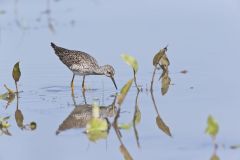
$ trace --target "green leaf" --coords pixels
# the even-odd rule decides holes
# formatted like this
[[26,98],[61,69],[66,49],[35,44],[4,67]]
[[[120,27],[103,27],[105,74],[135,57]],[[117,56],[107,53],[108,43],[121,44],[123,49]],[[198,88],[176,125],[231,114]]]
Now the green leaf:
[[87,133],[92,132],[107,131],[108,129],[108,123],[106,119],[98,118],[93,118],[87,123],[86,127],[86,131]]
[[[93,118],[89,121],[88,122],[86,126],[86,132],[89,140],[94,141],[94,142],[99,139],[104,139],[102,138],[106,139],[108,134],[109,125],[106,119],[100,118]],[[98,106],[97,108],[99,108]]]
[[102,139],[106,139],[108,135],[108,132],[106,131],[96,131],[92,132],[88,132],[87,135],[87,136],[90,141],[95,142],[98,140]]
[[124,99],[128,92],[132,84],[133,80],[134,79],[132,79],[128,81],[123,87],[120,92],[120,93],[117,98],[117,102],[119,105],[120,106],[124,100]]
[[121,56],[124,61],[129,65],[132,67],[135,72],[136,74],[138,70],[138,63],[136,59],[132,56],[126,54],[122,54]]
[[14,65],[12,73],[13,79],[16,81],[14,82],[18,82],[21,76],[21,72],[19,66],[19,62],[18,62]]
[[156,121],[157,125],[159,128],[160,129],[169,136],[171,137],[172,136],[169,128],[163,121],[160,117],[161,116],[157,116]]
[[15,94],[13,90],[9,89],[5,84],[4,86],[7,90],[7,92],[3,94],[0,95],[0,99],[3,100],[7,101],[6,109],[8,106],[8,104],[9,106],[11,102],[12,104],[12,102],[15,98]]
[[131,123],[122,123],[124,124],[120,124],[119,123],[118,128],[126,130],[130,130],[132,128],[133,124]]
[[3,117],[5,118],[0,118],[0,129],[6,129],[10,127],[10,125],[7,120],[10,118],[8,117]]
[[21,110],[17,109],[15,112],[15,119],[17,124],[19,128],[23,128],[24,126],[23,122],[24,118],[22,113]]
[[214,137],[218,134],[219,128],[219,126],[216,120],[210,115],[208,117],[207,123],[207,127],[205,131],[206,133],[213,137]]
[[125,160],[133,160],[132,156],[130,154],[126,148],[122,143],[120,146],[120,151],[123,155]]

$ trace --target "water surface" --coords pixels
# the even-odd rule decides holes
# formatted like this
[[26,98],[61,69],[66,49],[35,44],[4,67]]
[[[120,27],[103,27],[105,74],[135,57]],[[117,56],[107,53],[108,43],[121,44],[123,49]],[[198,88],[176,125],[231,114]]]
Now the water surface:
[[[140,110],[142,114],[141,122],[137,126],[139,136],[140,148],[138,148],[135,138],[133,128],[128,131],[122,130],[122,141],[134,159],[202,159],[210,159],[213,153],[213,147],[210,137],[205,134],[206,120],[209,114],[213,115],[217,120],[220,126],[220,131],[217,140],[221,147],[216,152],[221,159],[238,159],[240,155],[239,150],[231,150],[228,146],[240,143],[240,129],[237,125],[240,102],[238,96],[240,87],[238,83],[240,79],[238,72],[240,25],[240,3],[236,0],[228,0],[197,1],[184,0],[180,2],[172,1],[135,1],[111,1],[95,0],[78,2],[74,0],[66,1],[43,1],[29,2],[25,0],[13,1],[1,0],[0,9],[6,12],[0,15],[0,86],[0,93],[5,93],[4,84],[13,89],[15,88],[12,78],[12,67],[19,60],[22,74],[19,84],[20,96],[18,106],[24,116],[24,123],[35,121],[38,128],[34,131],[21,130],[16,124],[14,116],[17,104],[15,100],[6,110],[4,101],[0,102],[0,116],[11,116],[9,122],[11,126],[9,130],[12,136],[1,135],[0,159],[57,159],[61,160],[70,159],[124,159],[119,150],[120,143],[112,127],[107,139],[98,141],[94,143],[89,141],[83,132],[84,128],[65,131],[58,135],[55,134],[59,126],[75,108],[71,95],[70,83],[72,74],[58,59],[50,46],[51,41],[66,48],[80,50],[90,53],[102,64],[111,64],[115,67],[117,84],[120,89],[132,76],[132,70],[120,59],[120,54],[127,53],[136,57],[139,63],[139,70],[136,81],[143,86],[143,92],[140,92],[138,100]],[[160,116],[169,127],[173,137],[168,136],[157,127],[155,120],[157,116],[149,90],[153,68],[152,59],[159,49],[169,44],[168,57],[171,64],[169,70],[172,84],[165,96],[161,96],[161,83],[157,80],[161,73],[157,73],[154,86],[154,96]],[[116,91],[110,79],[102,76],[87,76],[86,81],[86,86],[92,89],[86,92],[87,103],[92,104],[97,98],[101,105],[111,105]],[[134,113],[137,92],[136,88],[132,87],[123,103],[119,123],[127,123],[131,121]],[[83,104],[84,100],[81,91],[81,77],[75,77],[75,95],[77,104]],[[184,69],[188,70],[187,74],[178,73]]]

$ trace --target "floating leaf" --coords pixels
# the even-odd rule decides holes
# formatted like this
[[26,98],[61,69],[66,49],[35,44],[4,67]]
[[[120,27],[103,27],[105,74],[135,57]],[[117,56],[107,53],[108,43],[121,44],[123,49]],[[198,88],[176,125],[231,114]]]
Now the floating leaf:
[[15,112],[15,119],[17,124],[19,128],[24,128],[24,126],[23,122],[24,118],[22,113],[21,110],[17,109]]
[[92,132],[88,132],[87,135],[87,136],[90,141],[95,142],[98,140],[102,139],[106,139],[108,135],[108,132],[106,131],[96,131]]
[[164,75],[162,77],[162,84],[161,89],[162,95],[165,95],[167,92],[168,91],[171,80],[168,74],[168,71],[164,71],[163,73]]
[[132,79],[128,81],[123,87],[120,92],[120,93],[117,98],[117,102],[119,105],[119,107],[122,103],[130,88],[132,84],[133,80],[134,79]]
[[169,136],[171,137],[172,136],[169,128],[163,121],[160,117],[161,116],[157,116],[156,121],[157,125],[159,128],[160,129]]
[[138,63],[136,59],[132,56],[126,54],[122,54],[121,56],[124,61],[129,65],[132,67],[135,72],[136,74],[138,70]]
[[133,160],[132,156],[130,154],[126,148],[122,143],[120,146],[120,151],[123,155],[125,160]]
[[30,124],[30,128],[31,130],[35,130],[37,127],[37,126],[36,122],[31,122]]
[[219,128],[219,126],[216,120],[210,115],[211,116],[208,116],[207,124],[207,128],[206,128],[205,132],[211,136],[214,137],[218,134]]
[[132,123],[122,123],[124,124],[120,124],[119,123],[118,128],[122,129],[127,130],[131,129],[133,125]]
[[21,72],[19,66],[19,62],[17,62],[14,66],[12,73],[13,79],[16,81],[14,82],[18,82],[21,76]]

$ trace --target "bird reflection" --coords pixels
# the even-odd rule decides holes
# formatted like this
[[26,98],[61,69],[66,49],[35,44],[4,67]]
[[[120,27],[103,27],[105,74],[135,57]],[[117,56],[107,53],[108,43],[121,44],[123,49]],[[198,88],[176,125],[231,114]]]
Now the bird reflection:
[[[84,104],[76,105],[76,102],[74,96],[72,96],[75,107],[74,109],[68,116],[59,126],[58,130],[56,131],[56,135],[60,134],[61,132],[66,131],[70,129],[85,128],[89,120],[91,120],[92,116],[92,105],[90,104]],[[111,104],[107,106],[101,106],[99,107],[100,111],[100,117],[103,118],[107,118],[112,117],[115,115],[116,111],[115,100],[116,102],[116,95],[112,103],[113,104]]]

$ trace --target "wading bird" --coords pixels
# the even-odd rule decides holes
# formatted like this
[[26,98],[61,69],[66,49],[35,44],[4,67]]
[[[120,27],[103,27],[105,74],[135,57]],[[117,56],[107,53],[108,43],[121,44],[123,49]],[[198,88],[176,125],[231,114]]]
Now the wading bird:
[[84,84],[85,80],[85,76],[90,75],[104,75],[111,78],[112,82],[113,82],[116,89],[117,89],[117,86],[115,82],[114,77],[115,72],[113,67],[110,65],[99,66],[95,58],[88,54],[81,51],[71,50],[63,48],[58,46],[53,43],[51,43],[52,48],[54,49],[55,53],[59,58],[73,73],[71,84],[72,91],[74,91],[74,79],[75,75],[78,75],[83,76],[82,87],[83,91],[85,91],[85,87]]

